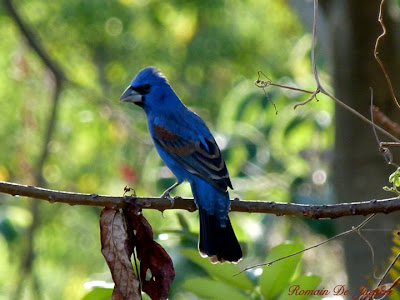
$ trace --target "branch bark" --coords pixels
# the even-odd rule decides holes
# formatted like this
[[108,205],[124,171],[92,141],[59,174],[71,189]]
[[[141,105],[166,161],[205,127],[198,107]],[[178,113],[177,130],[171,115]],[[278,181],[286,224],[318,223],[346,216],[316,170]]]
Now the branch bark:
[[[168,199],[156,197],[114,196],[91,194],[76,193],[46,189],[32,186],[0,181],[0,193],[9,194],[15,196],[22,196],[44,200],[54,203],[66,203],[70,205],[79,205],[115,208],[125,208],[129,202],[133,201],[143,209],[154,209],[162,211],[169,209],[181,209],[190,211],[194,211],[197,209],[193,199],[187,198],[176,197],[173,205]],[[380,200],[373,200],[360,202],[325,205],[311,205],[266,201],[244,200],[235,199],[231,200],[231,211],[254,213],[267,213],[282,216],[286,215],[304,217],[314,219],[336,218],[350,216],[360,215],[364,216],[375,213],[382,213],[387,214],[400,210],[400,197],[394,197]]]

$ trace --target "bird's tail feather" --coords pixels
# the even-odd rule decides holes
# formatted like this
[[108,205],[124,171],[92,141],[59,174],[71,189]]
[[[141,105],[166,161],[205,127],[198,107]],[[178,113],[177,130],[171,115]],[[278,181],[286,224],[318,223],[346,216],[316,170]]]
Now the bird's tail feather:
[[220,223],[215,214],[213,215],[208,214],[205,209],[199,208],[200,224],[199,251],[204,256],[208,256],[213,263],[226,261],[236,263],[242,259],[242,252],[241,247],[236,237],[228,217],[225,227],[221,227]]

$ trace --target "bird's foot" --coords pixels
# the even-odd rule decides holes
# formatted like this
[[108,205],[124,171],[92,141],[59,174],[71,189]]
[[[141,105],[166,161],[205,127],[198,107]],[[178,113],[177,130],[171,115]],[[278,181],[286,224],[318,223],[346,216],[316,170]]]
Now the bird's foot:
[[171,205],[171,207],[173,207],[175,199],[170,196],[170,192],[174,189],[179,185],[180,185],[180,182],[178,181],[166,190],[164,192],[161,196],[161,198],[164,198],[170,201]]
[[171,197],[170,192],[171,191],[167,190],[161,195],[161,199],[162,198],[169,200],[171,204],[171,207],[175,206],[174,205],[174,201],[175,201],[173,197]]

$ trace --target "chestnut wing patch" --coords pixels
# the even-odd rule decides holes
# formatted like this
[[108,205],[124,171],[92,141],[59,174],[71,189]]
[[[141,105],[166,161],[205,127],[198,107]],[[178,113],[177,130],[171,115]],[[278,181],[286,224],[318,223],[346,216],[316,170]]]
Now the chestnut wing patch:
[[178,162],[189,172],[200,177],[221,191],[226,191],[228,187],[232,188],[232,186],[226,166],[219,149],[214,139],[205,139],[206,145],[205,145],[199,141],[193,141],[182,137],[170,131],[159,125],[154,125],[153,129],[155,135],[154,139],[157,144],[163,148]]
[[175,141],[179,139],[178,135],[168,130],[161,126],[157,125],[155,125],[154,128],[154,132],[158,138],[159,138],[166,141]]
[[195,142],[183,139],[174,133],[170,131],[159,125],[154,125],[154,132],[156,136],[157,140],[161,146],[170,152],[171,154],[182,155],[184,156],[193,154],[196,150]]

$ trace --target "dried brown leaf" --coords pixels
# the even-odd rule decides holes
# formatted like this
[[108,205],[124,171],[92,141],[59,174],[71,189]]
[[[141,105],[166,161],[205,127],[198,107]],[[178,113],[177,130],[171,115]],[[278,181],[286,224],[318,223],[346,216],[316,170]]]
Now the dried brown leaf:
[[112,295],[111,300],[124,300],[124,297],[123,296],[119,290],[119,289],[114,288]]
[[140,284],[134,272],[130,258],[132,254],[132,249],[130,245],[123,216],[120,211],[107,208],[102,210],[100,217],[100,225],[101,237],[102,251],[110,270],[115,285],[112,299],[115,300],[141,299]]
[[175,276],[172,260],[162,246],[153,240],[153,232],[151,226],[135,205],[130,205],[126,210],[127,216],[134,231],[135,231],[136,247],[136,251],[140,264],[140,276],[142,280],[142,289],[153,299],[167,299],[170,287]]

